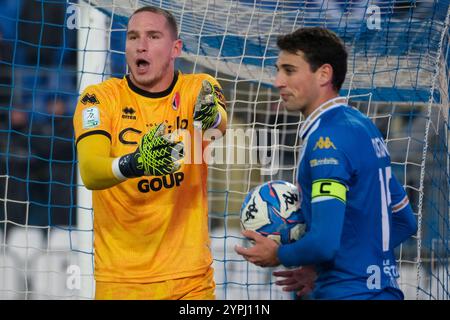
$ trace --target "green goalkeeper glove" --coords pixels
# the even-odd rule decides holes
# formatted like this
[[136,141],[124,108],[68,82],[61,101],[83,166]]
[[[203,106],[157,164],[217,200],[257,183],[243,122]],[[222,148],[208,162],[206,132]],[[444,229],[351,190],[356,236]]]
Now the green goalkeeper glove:
[[215,128],[220,123],[221,119],[220,113],[218,107],[220,105],[224,107],[224,101],[220,98],[223,96],[218,87],[214,87],[208,80],[203,80],[201,89],[196,101],[194,111],[194,125],[196,128],[200,128],[200,123],[202,129],[205,130],[211,128]]
[[153,128],[146,134],[142,138],[141,142],[135,152],[122,156],[119,160],[119,168],[124,177],[129,178],[143,176],[163,176],[177,171],[180,167],[180,163],[175,161],[177,161],[184,157],[183,150],[183,143],[171,140],[169,136],[164,134],[165,128],[164,124],[161,123]]

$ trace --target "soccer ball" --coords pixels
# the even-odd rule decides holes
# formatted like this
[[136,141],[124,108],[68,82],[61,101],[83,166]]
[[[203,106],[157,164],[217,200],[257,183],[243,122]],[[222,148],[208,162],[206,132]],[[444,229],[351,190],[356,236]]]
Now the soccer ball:
[[253,230],[275,241],[280,244],[285,244],[293,242],[301,238],[305,232],[304,218],[300,208],[301,201],[297,187],[289,182],[279,180],[275,180],[263,184],[251,190],[247,195],[242,205],[240,212],[240,217],[242,229]]

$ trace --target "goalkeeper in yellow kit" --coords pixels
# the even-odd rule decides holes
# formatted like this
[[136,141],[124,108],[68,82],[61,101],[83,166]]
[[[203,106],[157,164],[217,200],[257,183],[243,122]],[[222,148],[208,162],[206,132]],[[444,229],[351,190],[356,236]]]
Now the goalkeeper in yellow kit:
[[213,275],[207,220],[207,163],[193,164],[183,158],[187,150],[194,148],[194,143],[189,146],[170,134],[180,129],[194,136],[194,122],[201,125],[201,130],[216,129],[225,132],[227,121],[224,98],[217,80],[206,74],[184,74],[175,70],[174,61],[181,54],[182,43],[178,36],[176,21],[169,12],[155,7],[144,7],[134,12],[128,23],[126,46],[126,58],[130,73],[122,79],[110,79],[99,84],[87,87],[80,97],[74,117],[74,124],[80,171],[84,183],[93,193],[96,299],[215,299],[215,286]]

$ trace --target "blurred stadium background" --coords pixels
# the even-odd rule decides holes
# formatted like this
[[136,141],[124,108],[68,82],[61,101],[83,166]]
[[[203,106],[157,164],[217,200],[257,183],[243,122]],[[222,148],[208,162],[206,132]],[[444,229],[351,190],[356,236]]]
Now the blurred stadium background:
[[[229,127],[239,132],[216,144],[215,153],[235,158],[234,165],[219,161],[210,165],[209,190],[210,226],[218,299],[292,299],[273,284],[272,270],[254,267],[235,254],[233,248],[236,243],[246,243],[240,235],[239,208],[247,191],[266,180],[281,179],[294,182],[300,144],[297,133],[303,119],[297,114],[284,111],[271,81],[277,54],[276,36],[303,26],[327,26],[343,38],[350,53],[348,78],[340,94],[348,97],[351,104],[372,118],[383,134],[392,156],[394,172],[406,188],[419,223],[419,233],[397,250],[401,285],[408,299],[449,299],[449,243],[450,239],[448,119],[449,66],[449,0],[294,0],[278,1],[256,0],[179,0],[151,1],[117,0],[66,1],[62,0],[0,0],[0,299],[91,299],[94,294],[92,243],[92,225],[93,213],[89,193],[78,178],[76,154],[73,142],[72,116],[79,92],[88,84],[97,83],[110,77],[122,77],[126,72],[124,52],[126,24],[130,13],[139,6],[151,4],[171,10],[178,20],[184,45],[178,68],[184,72],[208,72],[220,80],[228,101]],[[262,164],[262,158],[279,159]],[[250,158],[250,154],[256,150],[259,158]]]

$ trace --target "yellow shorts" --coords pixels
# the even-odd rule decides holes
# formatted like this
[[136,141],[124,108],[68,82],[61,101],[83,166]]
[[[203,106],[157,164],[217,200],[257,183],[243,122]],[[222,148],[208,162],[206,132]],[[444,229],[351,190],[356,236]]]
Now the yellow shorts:
[[183,278],[151,283],[128,283],[106,282],[96,281],[96,288],[95,299],[100,300],[180,300],[215,300],[215,284],[213,274],[213,268],[210,267],[204,275]]

